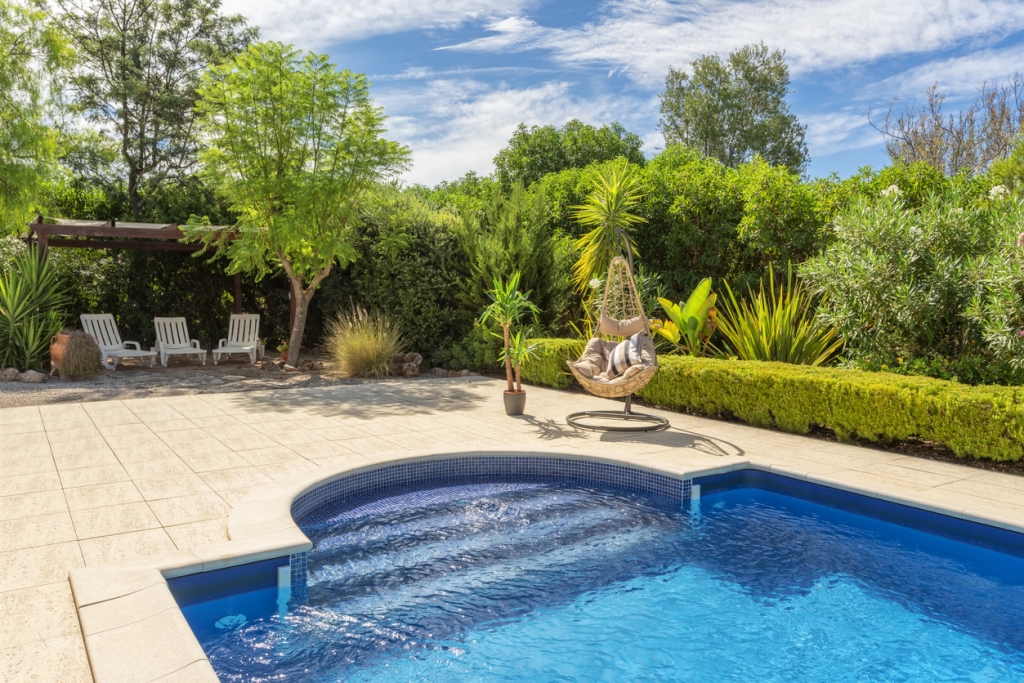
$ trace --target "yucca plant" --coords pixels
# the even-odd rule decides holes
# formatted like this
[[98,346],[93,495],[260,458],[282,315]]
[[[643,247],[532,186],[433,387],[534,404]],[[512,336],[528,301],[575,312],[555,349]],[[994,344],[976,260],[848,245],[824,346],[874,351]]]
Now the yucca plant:
[[522,392],[521,374],[522,366],[536,357],[537,344],[530,341],[523,332],[523,330],[511,335],[509,345],[503,349],[498,359],[502,362],[509,362],[514,368],[514,374],[516,385],[516,391]]
[[772,361],[796,364],[821,365],[830,359],[843,345],[843,340],[836,327],[829,327],[815,319],[812,297],[808,294],[790,266],[785,286],[776,287],[773,269],[769,268],[767,289],[763,277],[757,294],[748,288],[749,300],[739,300],[726,283],[727,297],[724,301],[718,319],[718,328],[727,339],[727,352],[745,360]]
[[379,312],[372,313],[357,305],[350,311],[338,313],[335,318],[329,321],[325,346],[339,366],[340,373],[345,376],[372,377],[382,377],[390,373],[390,362],[392,357],[403,351],[404,339],[397,325],[384,314]]
[[480,319],[480,324],[483,325],[492,320],[503,328],[503,349],[501,358],[505,365],[508,389],[509,392],[515,391],[513,380],[512,356],[509,351],[512,341],[511,327],[521,323],[522,316],[527,313],[532,313],[535,317],[541,311],[528,299],[530,292],[523,293],[519,291],[520,274],[517,270],[506,282],[499,277],[494,278],[493,287],[487,294],[492,302],[485,310]]
[[587,197],[584,204],[572,207],[572,218],[582,226],[592,228],[575,242],[574,247],[581,254],[573,267],[573,280],[577,288],[582,292],[586,290],[591,280],[603,276],[611,261],[619,252],[619,241],[618,230],[628,231],[637,223],[646,222],[644,218],[630,212],[641,201],[640,180],[624,160],[603,166],[592,178],[596,187]]
[[60,309],[67,303],[67,298],[59,286],[57,275],[46,257],[40,258],[37,249],[32,247],[15,256],[8,271],[0,273],[0,368],[15,367],[21,370],[40,369],[42,361],[48,350],[51,338],[60,332],[63,326],[64,314]]

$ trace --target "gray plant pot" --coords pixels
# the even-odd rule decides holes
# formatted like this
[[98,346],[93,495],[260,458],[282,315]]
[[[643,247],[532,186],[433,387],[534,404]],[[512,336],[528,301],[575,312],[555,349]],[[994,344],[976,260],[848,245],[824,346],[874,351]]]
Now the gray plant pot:
[[505,391],[503,396],[504,400],[505,411],[507,415],[514,416],[523,415],[526,403],[526,392],[513,392]]

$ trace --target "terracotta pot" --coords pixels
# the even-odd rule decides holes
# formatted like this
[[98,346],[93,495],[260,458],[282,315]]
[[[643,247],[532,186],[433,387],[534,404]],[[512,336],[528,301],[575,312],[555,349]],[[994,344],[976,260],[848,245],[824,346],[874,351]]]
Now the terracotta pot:
[[280,354],[280,360],[286,362],[287,362],[287,351],[281,351]]
[[57,334],[51,338],[50,347],[50,365],[51,371],[59,370],[63,363],[66,346],[70,339],[70,335],[64,334]]
[[503,396],[506,415],[515,416],[523,415],[526,403],[526,391],[505,391]]

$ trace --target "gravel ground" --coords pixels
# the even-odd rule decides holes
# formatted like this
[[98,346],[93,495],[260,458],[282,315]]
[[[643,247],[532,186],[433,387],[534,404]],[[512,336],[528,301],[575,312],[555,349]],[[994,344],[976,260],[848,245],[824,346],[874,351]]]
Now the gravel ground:
[[246,361],[227,361],[213,367],[211,360],[204,367],[182,359],[173,359],[165,369],[158,364],[152,370],[126,360],[116,371],[103,371],[90,379],[72,382],[51,377],[49,382],[41,384],[25,384],[17,382],[0,383],[0,408],[43,405],[70,402],[82,402],[190,394],[217,393],[355,384],[372,382],[383,383],[422,381],[434,381],[436,377],[428,372],[417,378],[390,378],[382,380],[343,378],[333,374],[329,362],[320,372],[267,370],[252,366]]

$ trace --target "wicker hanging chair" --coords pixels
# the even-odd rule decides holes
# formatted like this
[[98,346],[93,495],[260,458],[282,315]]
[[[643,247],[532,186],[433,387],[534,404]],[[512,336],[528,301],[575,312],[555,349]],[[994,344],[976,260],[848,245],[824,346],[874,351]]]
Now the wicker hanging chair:
[[[585,411],[568,415],[567,422],[574,427],[598,431],[653,431],[667,428],[670,424],[663,417],[642,413],[634,413],[631,409],[632,394],[647,384],[657,371],[657,357],[651,335],[650,324],[644,312],[633,274],[632,252],[627,236],[619,229],[617,233],[624,245],[626,257],[617,256],[610,262],[603,293],[599,321],[583,355],[576,361],[566,361],[570,371],[587,391],[601,398],[626,398],[624,411]],[[620,376],[608,377],[606,370],[608,355],[616,343],[604,340],[604,335],[622,338],[639,334],[641,343],[639,351],[641,363],[629,366]],[[587,418],[640,423],[632,426],[599,425],[581,421]]]

